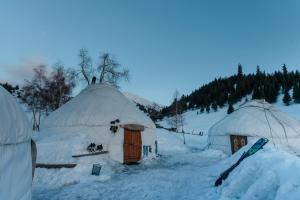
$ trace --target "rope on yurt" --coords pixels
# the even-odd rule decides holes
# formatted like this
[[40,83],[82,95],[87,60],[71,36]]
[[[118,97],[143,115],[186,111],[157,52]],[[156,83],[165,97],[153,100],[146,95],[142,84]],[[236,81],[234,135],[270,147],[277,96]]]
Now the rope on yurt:
[[[241,109],[251,107],[261,108],[262,107],[250,105],[246,106],[243,106],[248,103],[246,102],[245,102],[243,103],[235,110],[233,111],[235,112]],[[213,129],[216,125],[217,125],[227,118],[228,117],[231,115],[227,115],[224,117],[216,123],[209,129],[208,134],[212,128]],[[210,147],[212,143],[214,143],[215,136],[224,136],[222,135],[213,135],[212,139],[209,139],[208,143],[208,147]],[[256,135],[258,137],[260,136],[255,134],[253,135]],[[220,145],[223,146],[228,146],[226,145]]]
[[[265,108],[264,103],[263,104],[263,109],[265,116],[267,122],[269,127],[270,133],[271,139],[272,137],[272,142],[274,146],[275,147],[276,147],[273,136],[272,131],[272,130],[269,120],[267,116],[267,113],[265,112],[267,112]],[[269,112],[271,111],[269,110],[268,110]]]
[[[216,125],[220,123],[228,117],[230,115],[227,115],[224,117],[212,126],[210,128],[210,130],[209,128],[207,135],[209,133],[211,129],[213,129]],[[210,147],[213,142],[214,144],[214,139],[216,135],[213,135],[211,140],[208,136],[208,143],[207,147]],[[225,144],[224,146],[226,146]]]
[[[282,126],[285,133],[285,138],[286,136],[287,143],[289,150],[291,150],[294,154],[299,155],[290,145],[288,139],[286,132],[286,130],[282,122],[272,113],[271,113],[274,118],[278,121],[278,124],[279,122],[281,126]],[[291,126],[286,123],[285,122],[286,126],[287,126],[294,130],[298,136],[299,135],[300,135],[298,131],[297,131]]]
[[300,136],[300,133],[293,127],[286,123],[282,122],[272,113],[271,113],[274,118],[280,123],[283,125],[284,124],[288,127],[289,127],[293,130],[294,130],[297,135]]

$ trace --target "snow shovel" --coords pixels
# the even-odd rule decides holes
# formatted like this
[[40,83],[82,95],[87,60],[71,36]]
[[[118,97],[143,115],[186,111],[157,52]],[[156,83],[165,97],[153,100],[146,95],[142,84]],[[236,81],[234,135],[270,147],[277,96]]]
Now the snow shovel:
[[258,151],[263,148],[264,145],[268,143],[269,140],[265,138],[261,138],[246,152],[244,152],[237,162],[221,174],[217,180],[216,179],[215,185],[216,187],[222,184],[222,181],[226,179],[231,172],[232,171],[246,158],[254,154]]

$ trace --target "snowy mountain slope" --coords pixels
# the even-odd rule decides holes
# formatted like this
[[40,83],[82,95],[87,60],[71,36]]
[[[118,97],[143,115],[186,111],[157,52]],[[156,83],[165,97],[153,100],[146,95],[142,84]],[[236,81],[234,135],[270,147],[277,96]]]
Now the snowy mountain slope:
[[[218,112],[210,111],[209,113],[205,112],[201,113],[200,112],[199,110],[190,110],[186,112],[183,114],[184,120],[184,128],[183,128],[186,133],[197,134],[198,134],[203,131],[204,136],[206,136],[209,129],[212,125],[223,118],[227,115],[227,106],[226,106],[216,111]],[[168,123],[168,118],[164,118],[160,123],[160,125],[166,128],[170,128],[170,126]],[[239,106],[244,103],[244,98],[243,100],[235,104],[234,107],[236,108]]]
[[142,105],[148,108],[154,108],[159,111],[159,110],[163,108],[164,106],[153,101],[148,100],[144,98],[129,92],[123,92],[124,95],[129,99],[135,103],[138,104]]
[[[188,133],[199,134],[200,131],[204,133],[204,135],[206,135],[210,127],[215,123],[223,118],[227,115],[227,112],[228,106],[224,107],[220,109],[220,107],[217,112],[212,111],[212,109],[209,113],[205,112],[201,113],[200,112],[199,110],[190,110],[186,112],[183,114],[184,118],[184,131]],[[300,104],[297,104],[293,103],[289,106],[284,105],[282,101],[281,100],[283,96],[284,95],[280,95],[276,104],[271,104],[276,107],[278,109],[290,115],[295,118],[295,119],[300,120]],[[159,124],[166,128],[170,128],[170,125],[168,123],[168,118],[164,118]],[[233,105],[235,109],[245,102],[245,98],[244,97],[241,101]]]

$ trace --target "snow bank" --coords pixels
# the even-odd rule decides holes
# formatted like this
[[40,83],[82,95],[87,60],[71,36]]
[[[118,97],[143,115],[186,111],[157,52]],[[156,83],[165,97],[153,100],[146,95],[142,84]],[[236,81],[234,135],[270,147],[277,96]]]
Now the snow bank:
[[[244,160],[229,176],[220,187],[212,190],[210,194],[217,192],[220,200],[242,199],[246,200],[250,199],[263,200],[273,199],[278,200],[284,199],[289,200],[299,199],[300,195],[300,158],[294,155],[277,149],[269,145],[266,148],[258,152],[254,155]],[[219,174],[237,161],[243,151],[244,151],[250,147],[250,144],[240,150],[237,154],[235,154],[226,160],[218,164],[215,169]]]

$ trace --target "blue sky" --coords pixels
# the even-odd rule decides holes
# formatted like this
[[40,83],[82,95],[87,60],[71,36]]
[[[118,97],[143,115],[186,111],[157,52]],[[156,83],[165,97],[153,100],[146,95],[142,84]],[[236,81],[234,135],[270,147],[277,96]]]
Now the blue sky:
[[217,77],[230,75],[235,73],[238,63],[242,63],[245,73],[255,72],[256,66],[260,65],[262,69],[269,72],[280,69],[283,63],[287,64],[289,70],[300,69],[300,1],[254,0],[249,1],[223,0],[218,1],[212,0],[190,0],[186,1],[176,0],[124,0],[114,1],[72,0],[6,1],[0,1],[0,81],[6,80],[19,83],[30,75],[31,68],[40,63],[44,63],[50,66],[60,60],[68,67],[77,67],[78,61],[78,50],[84,46],[90,51],[94,65],[97,65],[100,53],[109,52],[113,54],[124,67],[129,68],[131,73],[131,82],[122,84],[122,89],[156,101],[163,104],[169,104],[176,87],[182,95],[189,93],[203,84]]

